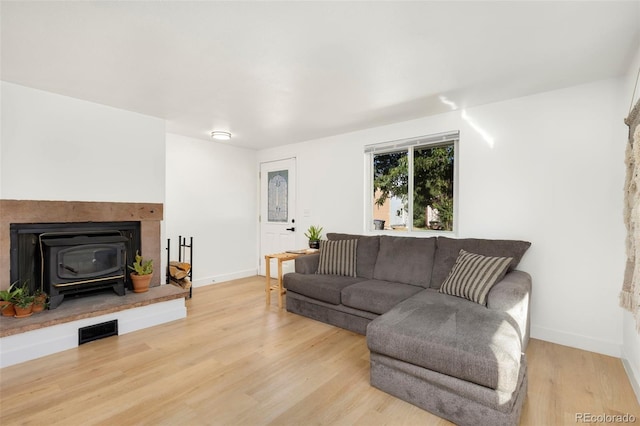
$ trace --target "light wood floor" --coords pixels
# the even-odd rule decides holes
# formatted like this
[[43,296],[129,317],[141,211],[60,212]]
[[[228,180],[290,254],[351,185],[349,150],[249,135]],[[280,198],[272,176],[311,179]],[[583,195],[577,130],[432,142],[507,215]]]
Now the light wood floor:
[[[0,424],[126,425],[131,424],[175,425],[255,425],[266,424],[299,425],[442,425],[450,423],[369,386],[368,352],[364,336],[279,310],[274,296],[270,307],[265,307],[262,276],[194,289],[194,298],[187,301],[188,318],[142,331],[96,341],[71,350],[0,370]],[[522,418],[523,425],[575,424],[576,413],[632,414],[640,421],[640,409],[619,359],[573,349],[532,339],[527,352],[529,363],[529,391]]]

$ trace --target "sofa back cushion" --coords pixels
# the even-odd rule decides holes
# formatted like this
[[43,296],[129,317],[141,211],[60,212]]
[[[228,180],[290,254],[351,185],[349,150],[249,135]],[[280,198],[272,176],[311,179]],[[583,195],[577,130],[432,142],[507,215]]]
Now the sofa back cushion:
[[377,280],[396,282],[429,288],[434,261],[436,246],[436,238],[395,237],[382,235],[380,239],[380,247],[374,270],[373,278]]
[[439,289],[452,270],[455,264],[461,249],[470,252],[493,257],[511,257],[512,260],[509,266],[508,271],[515,269],[526,251],[530,247],[531,243],[526,241],[512,240],[465,239],[455,239],[444,237],[438,237],[437,242],[437,249],[435,255],[435,261],[430,286],[432,288]]
[[358,241],[356,252],[356,276],[371,279],[373,278],[373,273],[379,249],[379,236],[367,236],[350,234],[334,233],[327,233],[326,236],[329,241],[357,239]]

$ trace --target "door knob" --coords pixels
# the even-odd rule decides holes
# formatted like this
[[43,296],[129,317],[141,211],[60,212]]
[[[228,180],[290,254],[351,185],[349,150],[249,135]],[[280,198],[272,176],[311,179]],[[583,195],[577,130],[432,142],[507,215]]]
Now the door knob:
[[290,227],[292,228],[286,228],[286,230],[291,231],[295,231],[295,227]]

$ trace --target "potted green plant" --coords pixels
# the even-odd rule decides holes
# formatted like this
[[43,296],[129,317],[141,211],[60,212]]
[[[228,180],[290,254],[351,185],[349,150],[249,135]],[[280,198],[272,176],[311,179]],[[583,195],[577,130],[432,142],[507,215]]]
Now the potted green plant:
[[32,315],[32,309],[34,297],[29,294],[29,290],[26,282],[19,290],[14,296],[13,301],[15,312],[15,317],[18,318],[28,317],[28,316]]
[[133,284],[133,291],[136,293],[142,293],[148,291],[153,274],[153,259],[145,261],[138,251],[136,251],[135,262],[128,268],[135,272],[129,273]]
[[35,291],[33,295],[34,299],[32,310],[34,313],[43,311],[46,307],[47,295],[42,289],[39,289]]
[[14,304],[13,304],[16,294],[22,290],[15,287],[16,281],[10,285],[8,289],[4,290],[0,290],[0,308],[2,311],[2,316],[14,316],[15,314]]
[[309,247],[313,249],[319,249],[321,236],[323,228],[318,226],[311,225],[308,230],[305,234],[309,241]]

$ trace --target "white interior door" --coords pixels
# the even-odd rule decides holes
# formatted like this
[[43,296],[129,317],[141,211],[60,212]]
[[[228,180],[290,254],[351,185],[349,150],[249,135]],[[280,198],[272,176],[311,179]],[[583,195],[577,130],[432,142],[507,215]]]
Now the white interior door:
[[[296,249],[295,242],[296,223],[294,217],[296,210],[296,158],[291,158],[277,161],[262,163],[260,167],[261,205],[260,218],[261,240],[260,263],[260,274],[265,275],[265,255]],[[282,265],[285,273],[292,268],[291,262],[286,262]],[[277,268],[272,264],[271,271],[272,278],[277,276]]]

